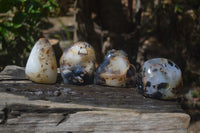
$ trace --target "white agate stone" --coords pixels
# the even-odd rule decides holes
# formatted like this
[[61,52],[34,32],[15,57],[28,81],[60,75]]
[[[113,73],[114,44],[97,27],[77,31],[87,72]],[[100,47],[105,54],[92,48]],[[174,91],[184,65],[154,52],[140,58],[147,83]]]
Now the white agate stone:
[[25,72],[26,76],[31,80],[37,83],[55,83],[57,79],[57,67],[55,54],[53,49],[51,45],[47,39],[43,38],[42,38],[38,40],[32,49],[26,65]]
[[103,63],[99,65],[95,74],[94,80],[95,84],[110,86],[121,87],[131,87],[135,85],[136,76],[136,72],[135,68],[129,61],[127,55],[124,51],[120,50],[115,50],[113,49],[109,51],[108,52]]
[[180,68],[172,61],[164,58],[153,58],[155,59],[151,59],[145,62],[142,68],[142,74],[141,81],[137,83],[137,85],[142,93],[143,93],[143,95],[148,97],[160,99],[176,99],[180,94],[182,90],[182,76]]
[[96,60],[94,48],[89,44],[86,42],[77,42],[73,44],[72,44],[69,48],[65,50],[61,58],[60,59],[60,67],[61,75],[64,81],[64,83],[66,83],[78,85],[83,85],[92,83],[95,69],[95,62]]

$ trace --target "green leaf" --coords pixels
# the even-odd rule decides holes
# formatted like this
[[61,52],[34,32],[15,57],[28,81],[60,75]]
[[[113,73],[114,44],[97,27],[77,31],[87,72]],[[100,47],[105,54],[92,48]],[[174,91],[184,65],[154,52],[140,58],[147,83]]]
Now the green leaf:
[[21,2],[26,2],[28,0],[16,0],[14,1]]
[[147,32],[150,33],[152,32],[152,29],[148,29]]
[[16,13],[13,19],[13,22],[14,26],[13,24],[14,28],[18,28],[22,26],[24,21],[25,21],[27,14],[22,12],[17,12],[19,13]]
[[49,0],[50,3],[55,6],[58,7],[60,5],[54,0]]
[[175,12],[183,13],[183,7],[178,5],[176,5],[174,9]]
[[26,7],[27,9],[28,14],[29,13],[33,10],[34,6],[32,5]]
[[6,23],[2,23],[1,25],[0,23],[0,32],[4,37],[8,37],[11,31],[11,29]]
[[193,97],[196,98],[197,98],[197,92],[195,91],[193,91]]

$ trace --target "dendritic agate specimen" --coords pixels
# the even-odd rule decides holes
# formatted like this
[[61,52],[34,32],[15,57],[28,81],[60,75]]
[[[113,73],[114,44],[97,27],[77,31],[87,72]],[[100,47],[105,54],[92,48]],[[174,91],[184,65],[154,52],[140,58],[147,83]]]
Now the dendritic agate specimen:
[[158,99],[166,99],[170,100],[171,99],[175,99],[181,94],[183,82],[182,84],[182,74],[180,69],[173,61],[163,58],[153,58],[155,59],[151,59],[145,62],[142,68],[141,78],[138,78],[137,86],[139,89],[143,94],[145,96]]
[[49,39],[42,38],[38,40],[32,49],[26,65],[25,72],[26,76],[31,80],[37,83],[55,83],[57,79],[57,67],[55,54],[53,49],[51,45],[48,40]]
[[95,63],[96,59],[95,56],[95,52],[92,46],[86,42],[76,42],[64,52],[60,60],[60,69],[62,77],[64,81],[64,83],[74,84],[77,85],[83,85],[87,84],[92,83],[94,75],[95,67]]
[[136,72],[135,68],[129,61],[127,55],[124,51],[120,50],[114,50],[115,49],[108,51],[108,52],[103,63],[99,65],[95,74],[94,82],[95,84],[111,86],[122,87],[131,87],[135,85],[136,78]]

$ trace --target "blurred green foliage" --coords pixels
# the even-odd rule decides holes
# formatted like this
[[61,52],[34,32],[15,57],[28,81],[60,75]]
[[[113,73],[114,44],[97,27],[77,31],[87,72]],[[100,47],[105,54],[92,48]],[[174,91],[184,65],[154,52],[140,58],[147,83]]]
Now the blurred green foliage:
[[193,91],[193,97],[196,98],[197,98],[198,95],[196,91]]
[[195,88],[192,92],[192,94],[193,98],[197,100],[198,101],[200,101],[200,88]]
[[30,51],[36,40],[37,40],[41,37],[41,33],[39,27],[43,20],[45,19],[53,13],[55,13],[59,10],[58,5],[54,0],[0,0],[0,54],[1,52],[0,66],[5,65],[3,66],[10,64],[15,64],[23,66],[25,64],[26,60],[26,53]]

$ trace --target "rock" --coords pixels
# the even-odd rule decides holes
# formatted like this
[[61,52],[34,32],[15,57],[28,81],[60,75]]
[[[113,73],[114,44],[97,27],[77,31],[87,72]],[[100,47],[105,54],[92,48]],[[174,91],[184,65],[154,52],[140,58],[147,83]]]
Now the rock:
[[42,38],[37,41],[32,50],[28,59],[25,70],[26,76],[31,80],[38,83],[55,83],[57,79],[57,64],[55,54],[53,49],[50,43],[47,39],[43,38]]

